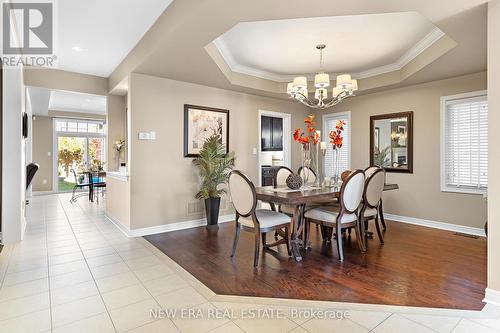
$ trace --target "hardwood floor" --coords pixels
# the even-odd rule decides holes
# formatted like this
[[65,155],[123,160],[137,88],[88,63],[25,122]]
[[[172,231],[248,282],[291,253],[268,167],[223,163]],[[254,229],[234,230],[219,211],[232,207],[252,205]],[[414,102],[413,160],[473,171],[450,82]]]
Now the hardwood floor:
[[[304,260],[298,263],[288,257],[284,244],[277,251],[262,251],[258,269],[253,270],[253,235],[242,231],[234,260],[229,259],[234,232],[234,223],[223,223],[218,230],[210,230],[203,227],[149,236],[145,238],[201,281],[217,294],[350,302],[363,303],[480,310],[483,306],[482,301],[486,284],[486,239],[481,237],[477,239],[456,235],[452,232],[387,221],[387,230],[385,234],[385,245],[381,246],[376,236],[368,241],[368,252],[364,255],[358,251],[354,233],[351,240],[345,243],[345,262],[338,262],[335,244],[324,245],[317,229],[313,225],[311,235],[312,249],[303,253]],[[268,242],[274,236],[268,235]]]

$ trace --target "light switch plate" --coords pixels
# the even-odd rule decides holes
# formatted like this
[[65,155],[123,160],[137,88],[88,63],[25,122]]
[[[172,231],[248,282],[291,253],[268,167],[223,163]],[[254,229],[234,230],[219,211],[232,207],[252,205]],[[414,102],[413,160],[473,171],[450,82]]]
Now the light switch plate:
[[150,140],[156,140],[156,133],[155,131],[151,131],[150,134]]
[[252,154],[255,155],[257,154],[257,148],[253,148],[252,150]]
[[150,140],[150,133],[148,132],[139,132],[138,136],[139,140]]

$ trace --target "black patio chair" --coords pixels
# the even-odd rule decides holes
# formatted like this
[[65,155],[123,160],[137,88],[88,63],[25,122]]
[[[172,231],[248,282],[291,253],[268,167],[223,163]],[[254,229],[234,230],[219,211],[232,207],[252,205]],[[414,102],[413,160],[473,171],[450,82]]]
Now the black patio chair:
[[[79,197],[86,196],[88,197],[92,187],[91,180],[88,175],[89,174],[85,173],[78,175],[74,169],[69,170],[73,175],[75,179],[75,184],[72,191],[72,196],[70,200],[70,203],[74,203]],[[76,193],[77,190],[85,189],[87,187],[89,192],[86,192]]]

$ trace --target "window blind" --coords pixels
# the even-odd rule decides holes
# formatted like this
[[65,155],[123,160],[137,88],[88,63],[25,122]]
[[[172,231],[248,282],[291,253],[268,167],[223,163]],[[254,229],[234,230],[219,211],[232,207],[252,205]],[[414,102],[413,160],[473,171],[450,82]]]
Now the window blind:
[[323,121],[323,128],[322,141],[327,141],[327,149],[324,161],[324,172],[326,177],[333,177],[333,151],[332,144],[330,144],[330,140],[329,135],[330,131],[334,130],[338,120],[342,120],[346,122],[343,133],[344,142],[342,147],[339,151],[338,155],[339,161],[339,167],[340,173],[350,168],[351,163],[350,150],[350,118],[349,113],[341,113],[337,114],[333,114],[324,116]]
[[486,96],[477,96],[477,97],[449,100],[445,102],[444,127],[444,190],[452,191],[457,190],[462,192],[477,193],[485,193],[488,183],[488,105]]

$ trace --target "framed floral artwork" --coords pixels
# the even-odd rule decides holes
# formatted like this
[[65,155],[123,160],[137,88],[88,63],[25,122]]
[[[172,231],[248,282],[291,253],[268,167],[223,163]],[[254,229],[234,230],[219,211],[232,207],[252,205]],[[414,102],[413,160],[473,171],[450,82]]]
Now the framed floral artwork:
[[226,148],[226,153],[228,152],[229,146],[229,110],[208,107],[185,104],[184,107],[184,157],[197,157],[199,152],[207,138],[213,135],[218,135],[220,141]]

